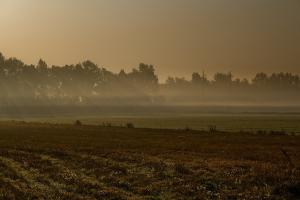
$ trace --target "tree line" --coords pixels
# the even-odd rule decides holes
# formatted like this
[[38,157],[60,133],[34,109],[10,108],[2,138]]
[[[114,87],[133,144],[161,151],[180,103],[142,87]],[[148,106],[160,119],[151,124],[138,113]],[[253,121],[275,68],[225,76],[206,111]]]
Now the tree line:
[[89,60],[74,65],[56,66],[48,66],[46,62],[40,59],[36,65],[28,65],[16,58],[5,58],[0,52],[0,104],[29,104],[44,103],[65,104],[106,103],[109,101],[123,102],[127,100],[129,102],[145,102],[150,103],[163,102],[169,94],[176,95],[182,99],[185,97],[204,98],[216,98],[226,94],[233,99],[241,93],[244,98],[246,93],[249,96],[258,94],[263,96],[264,91],[277,94],[282,98],[282,94],[299,92],[300,84],[300,79],[298,75],[290,73],[274,73],[270,75],[263,73],[258,73],[252,80],[235,78],[231,73],[216,73],[213,79],[209,80],[204,72],[201,74],[196,72],[192,74],[191,80],[177,77],[170,77],[163,83],[159,83],[158,75],[156,75],[154,66],[142,63],[136,68],[129,72],[122,70],[118,73],[114,73],[97,65]]
[[232,73],[215,73],[213,80],[208,80],[205,74],[200,75],[198,72],[193,73],[190,81],[184,78],[172,77],[168,77],[166,84],[168,85],[179,86],[188,85],[186,86],[196,85],[209,86],[209,85],[218,87],[219,86],[230,87],[228,86],[249,87],[254,87],[262,89],[267,88],[282,89],[280,88],[289,89],[300,89],[300,79],[299,75],[297,75],[290,73],[282,73],[284,72],[277,73],[273,73],[269,75],[265,73],[257,73],[255,77],[250,81],[245,78],[241,80],[240,78],[232,78],[234,77]]

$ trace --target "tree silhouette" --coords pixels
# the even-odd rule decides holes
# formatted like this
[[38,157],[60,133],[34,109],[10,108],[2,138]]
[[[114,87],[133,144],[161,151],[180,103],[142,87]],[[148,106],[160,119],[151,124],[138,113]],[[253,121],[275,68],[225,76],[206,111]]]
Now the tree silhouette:
[[1,52],[0,53],[0,66],[3,66],[5,61],[5,58]]
[[231,73],[226,73],[228,74],[222,73],[216,73],[214,76],[214,80],[216,84],[221,85],[225,85],[227,86],[231,84],[232,83],[232,79],[233,77]]
[[181,99],[192,97],[197,101],[196,96],[208,98],[218,98],[222,100],[226,99],[242,98],[247,99],[260,98],[263,100],[280,98],[284,98],[288,100],[291,98],[300,97],[300,79],[298,75],[289,73],[273,73],[269,75],[265,73],[257,73],[251,82],[246,79],[233,78],[232,73],[216,73],[213,80],[208,80],[205,74],[193,73],[190,81],[179,77],[168,77],[165,83],[159,83],[154,66],[142,63],[138,67],[127,73],[123,69],[117,74],[99,66],[89,60],[74,65],[56,66],[49,67],[46,62],[40,59],[36,65],[26,65],[22,61],[15,58],[5,58],[0,52],[0,104],[50,104],[87,104],[93,102],[93,104],[110,103],[114,101],[120,103],[125,102],[125,98],[129,98],[129,102],[153,103],[154,96],[156,95],[162,98],[170,93],[180,96]]

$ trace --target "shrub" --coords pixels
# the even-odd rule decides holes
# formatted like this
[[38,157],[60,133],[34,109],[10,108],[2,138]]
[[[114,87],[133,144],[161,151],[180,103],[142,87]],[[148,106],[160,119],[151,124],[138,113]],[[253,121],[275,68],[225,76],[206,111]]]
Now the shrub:
[[215,125],[211,125],[210,127],[209,125],[209,133],[216,133],[217,131],[217,127]]
[[81,124],[83,123],[79,120],[76,120],[74,124],[74,125],[79,126],[83,125]]
[[184,130],[187,131],[191,131],[192,129],[187,126],[186,126]]
[[102,127],[110,127],[108,128],[112,127],[112,124],[108,122],[107,123],[103,122],[102,125]]
[[128,128],[135,128],[133,123],[127,123],[126,126]]
[[284,131],[270,131],[269,133],[270,135],[274,135],[277,136],[275,135],[281,136],[286,135],[288,134]]

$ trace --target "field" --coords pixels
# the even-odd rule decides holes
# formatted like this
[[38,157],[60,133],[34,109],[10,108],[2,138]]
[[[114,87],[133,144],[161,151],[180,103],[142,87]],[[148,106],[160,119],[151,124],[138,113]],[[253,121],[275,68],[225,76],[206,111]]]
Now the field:
[[300,137],[295,135],[239,133],[204,131],[110,127],[87,125],[71,125],[13,122],[0,122],[0,199],[300,199]]
[[10,120],[43,122],[52,123],[73,123],[74,119],[78,119],[87,124],[95,125],[110,124],[114,126],[123,126],[129,122],[133,123],[135,127],[142,128],[171,129],[183,129],[187,128],[200,131],[207,130],[212,126],[216,126],[219,131],[234,132],[268,132],[273,131],[300,134],[300,107],[241,107],[237,106],[233,107],[219,106],[210,107],[204,106],[188,106],[184,107],[176,106],[167,106],[163,107],[153,106],[144,106],[128,107],[124,106],[114,107],[70,107],[66,106],[56,107],[24,107],[0,107],[0,119],[8,121]]
[[[283,132],[287,133],[300,134],[300,115],[265,115],[267,114],[259,115],[256,114],[252,115],[248,115],[212,114],[213,115],[191,116],[147,116],[109,116],[105,117],[101,116],[82,116],[77,118],[85,124],[96,125],[105,125],[109,124],[113,126],[125,126],[129,122],[134,124],[138,128],[172,129],[185,129],[187,128],[202,131],[208,131],[211,126],[215,126],[217,130],[228,132],[250,132],[254,133],[261,132]],[[21,118],[5,118],[8,120],[16,119],[20,121],[36,122],[65,123],[73,123],[74,117],[64,116],[66,117],[50,117],[28,118],[29,117]]]

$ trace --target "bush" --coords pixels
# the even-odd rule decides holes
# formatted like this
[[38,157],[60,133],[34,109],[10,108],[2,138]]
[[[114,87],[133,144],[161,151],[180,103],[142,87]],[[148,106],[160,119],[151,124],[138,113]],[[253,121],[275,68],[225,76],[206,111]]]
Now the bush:
[[187,131],[191,131],[192,129],[187,126],[186,126],[184,130]]
[[133,123],[127,123],[126,126],[128,128],[135,128]]
[[277,136],[275,135],[281,136],[286,135],[288,134],[284,131],[270,131],[269,133],[270,135],[274,135]]
[[82,122],[80,120],[76,120],[74,124],[74,125],[78,126],[82,126]]
[[111,123],[107,122],[108,123],[103,122],[102,125],[102,127],[110,127],[108,128],[113,127]]
[[217,127],[215,125],[211,125],[210,127],[209,125],[209,133],[216,133],[217,131]]

